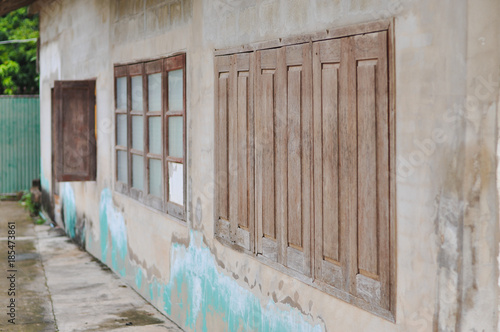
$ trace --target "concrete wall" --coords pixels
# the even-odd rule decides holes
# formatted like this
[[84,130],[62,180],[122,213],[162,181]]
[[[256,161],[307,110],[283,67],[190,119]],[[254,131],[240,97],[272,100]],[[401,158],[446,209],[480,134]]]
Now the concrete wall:
[[[187,330],[230,330],[331,331],[495,331],[498,323],[498,203],[496,191],[496,152],[500,57],[500,3],[495,0],[422,0],[416,1],[366,0],[230,0],[109,0],[40,0],[33,6],[40,11],[42,183],[45,190],[51,190],[50,93],[54,80],[97,78],[97,182],[58,184],[60,196],[56,198],[56,219],[65,222],[68,233],[85,245],[88,251],[110,266],[163,312]],[[397,182],[397,299],[396,322],[390,322],[339,300],[219,243],[213,236],[214,121],[213,50],[393,17],[395,21]],[[170,55],[181,51],[187,54],[187,224],[180,223],[113,190],[114,176],[113,65]]]

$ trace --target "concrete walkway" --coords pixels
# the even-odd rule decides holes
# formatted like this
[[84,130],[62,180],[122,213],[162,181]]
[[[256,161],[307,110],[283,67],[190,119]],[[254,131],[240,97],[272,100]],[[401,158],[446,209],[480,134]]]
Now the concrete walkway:
[[[90,255],[72,243],[62,230],[45,225],[36,226],[21,206],[16,202],[0,202],[0,309],[0,331],[63,331],[183,331],[155,309],[107,268]],[[8,250],[15,250],[15,256],[8,257]],[[9,242],[9,231],[16,240]]]

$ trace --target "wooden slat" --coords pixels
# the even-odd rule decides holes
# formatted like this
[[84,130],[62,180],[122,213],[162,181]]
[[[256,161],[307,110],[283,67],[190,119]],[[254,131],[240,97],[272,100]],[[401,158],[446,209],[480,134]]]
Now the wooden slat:
[[238,123],[237,100],[237,73],[235,63],[236,65],[236,54],[231,57],[231,66],[229,75],[228,98],[228,150],[229,194],[229,216],[231,236],[233,238],[235,237],[239,218],[238,179],[238,137],[237,133]]
[[228,120],[227,108],[228,98],[228,73],[218,73],[218,114],[217,134],[218,136],[217,148],[218,154],[217,170],[218,178],[218,214],[217,218],[221,217],[227,220],[229,219],[228,202],[229,198],[228,193],[228,142],[227,138]]
[[314,242],[311,238],[311,234],[315,234],[311,231],[313,216],[313,140],[313,101],[312,90],[313,86],[312,61],[312,43],[302,46],[302,62],[303,66],[302,75],[303,80],[302,89],[301,122],[301,142],[302,148],[301,153],[302,187],[301,195],[302,207],[302,223],[303,265],[302,272],[307,276],[312,276],[312,253],[314,250]]
[[263,164],[264,152],[264,147],[265,143],[264,138],[264,114],[265,116],[263,98],[265,89],[263,89],[263,80],[261,76],[261,56],[260,52],[256,52],[254,59],[254,75],[253,80],[255,88],[254,92],[256,97],[254,101],[255,110],[254,114],[255,142],[255,248],[257,253],[262,254],[263,250],[262,242],[264,234],[263,223],[263,182],[264,168]]
[[376,99],[377,107],[376,114],[377,122],[376,126],[377,130],[377,197],[378,227],[379,241],[378,245],[379,255],[379,271],[381,286],[381,300],[380,305],[386,309],[390,309],[391,293],[391,244],[390,213],[390,207],[389,202],[395,203],[395,200],[391,200],[390,191],[390,135],[394,134],[394,130],[389,130],[389,102],[388,79],[387,38],[387,32],[380,32],[378,38],[378,64],[376,68]]
[[357,265],[357,236],[356,232],[357,208],[357,153],[356,144],[357,136],[356,113],[353,107],[356,103],[356,80],[351,78],[356,76],[355,62],[353,55],[353,42],[351,37],[342,39],[341,46],[341,63],[343,64],[340,68],[340,93],[339,116],[339,145],[340,149],[339,158],[339,187],[341,188],[339,198],[339,218],[341,226],[341,238],[346,241],[342,243],[341,260],[343,265],[347,268],[344,285],[351,294],[356,294],[356,275],[358,270]]
[[[397,246],[396,223],[396,161],[395,154],[396,150],[395,146],[396,142],[395,135],[395,56],[395,48],[394,25],[392,22],[385,36],[387,40],[387,50],[384,52],[381,48],[380,52],[386,54],[388,58],[387,64],[388,94],[388,110],[389,114],[388,118],[389,164],[389,195],[388,199],[389,205],[389,220],[388,224],[381,223],[381,227],[388,227],[389,231],[387,237],[380,236],[381,241],[387,241],[390,243],[385,248],[381,248],[381,252],[387,252],[389,258],[382,257],[380,261],[381,270],[385,270],[386,268],[390,271],[388,277],[381,272],[382,286],[382,306],[386,306],[394,316],[396,311],[396,302],[397,276],[396,266]],[[389,261],[387,266],[386,260]],[[384,68],[380,65],[379,68]],[[383,57],[379,60],[382,61]]]
[[313,154],[314,188],[314,237],[316,241],[314,248],[314,273],[315,277],[320,278],[323,258],[323,201],[322,197],[323,179],[323,164],[322,153],[317,153],[317,151],[322,151],[322,126],[323,122],[322,115],[322,94],[321,63],[319,55],[320,51],[320,43],[313,43],[313,108],[313,145],[315,153]]
[[357,132],[358,150],[358,266],[360,270],[364,270],[378,276],[378,270],[377,225],[377,145],[375,95],[375,71],[376,61],[372,60],[367,60],[358,62],[357,73],[357,106],[358,128]]
[[322,106],[322,120],[323,128],[322,133],[317,133],[323,137],[323,147],[322,151],[323,155],[323,180],[322,184],[323,190],[323,255],[328,258],[339,261],[339,232],[338,209],[338,131],[337,127],[338,115],[338,72],[339,64],[323,64],[321,72],[321,76],[322,82],[321,86]]
[[288,152],[287,156],[288,178],[288,244],[302,249],[302,227],[302,206],[301,202],[302,190],[301,186],[302,182],[301,165],[301,80],[302,74],[301,67],[293,67],[288,69],[288,140],[287,144]]
[[276,97],[275,134],[275,181],[276,185],[275,190],[275,209],[276,213],[275,218],[278,231],[278,261],[282,264],[286,264],[286,248],[288,231],[287,230],[288,223],[287,184],[288,175],[287,162],[287,82],[286,53],[286,48],[281,48],[277,50],[277,64],[276,87]]
[[[247,163],[247,126],[248,104],[248,72],[239,72],[237,79],[237,138],[238,160],[238,215],[239,217],[237,221],[238,225],[248,228],[248,193],[247,180],[248,176]],[[241,75],[246,73],[246,75]]]
[[247,178],[248,194],[248,222],[249,250],[255,253],[255,138],[254,134],[255,130],[254,107],[254,93],[255,83],[254,79],[255,71],[255,54],[253,53],[249,56],[248,99],[248,144],[248,174]]
[[273,124],[274,102],[274,83],[275,79],[273,74],[262,74],[262,123],[258,124],[262,127],[262,143],[263,147],[262,164],[262,215],[263,235],[271,238],[276,239],[276,233],[274,207],[275,198],[274,179],[274,128]]

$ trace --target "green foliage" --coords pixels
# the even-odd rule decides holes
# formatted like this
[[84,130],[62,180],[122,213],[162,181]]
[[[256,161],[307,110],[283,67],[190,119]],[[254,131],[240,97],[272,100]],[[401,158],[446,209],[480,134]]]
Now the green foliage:
[[[0,44],[0,94],[6,94],[10,95],[17,94],[38,94],[38,86],[39,78],[36,69],[37,46],[35,41],[31,42],[6,44]],[[38,29],[38,15],[29,17],[27,13],[27,6],[0,17],[0,41],[11,40],[18,40],[34,38],[38,38],[39,34]]]
[[22,198],[21,196],[20,204],[25,207],[25,209],[29,211],[31,216],[38,216],[41,208],[40,204],[33,201],[33,196],[31,192],[24,192]]

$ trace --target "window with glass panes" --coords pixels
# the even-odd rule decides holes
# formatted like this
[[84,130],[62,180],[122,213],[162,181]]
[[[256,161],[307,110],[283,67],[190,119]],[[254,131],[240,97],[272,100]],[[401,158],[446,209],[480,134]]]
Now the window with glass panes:
[[115,76],[116,170],[116,189],[147,205],[172,215],[180,219],[184,219],[185,203],[185,173],[184,169],[185,143],[185,54],[163,59],[127,65],[115,66]]

